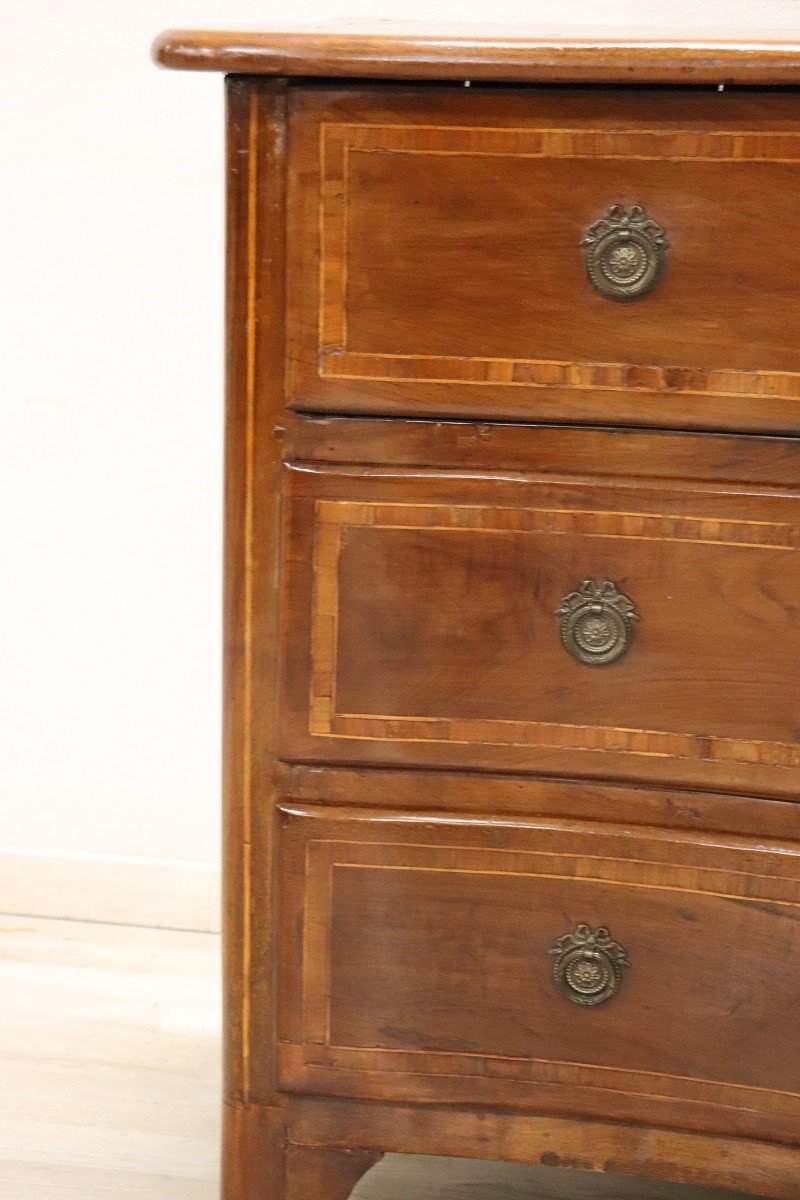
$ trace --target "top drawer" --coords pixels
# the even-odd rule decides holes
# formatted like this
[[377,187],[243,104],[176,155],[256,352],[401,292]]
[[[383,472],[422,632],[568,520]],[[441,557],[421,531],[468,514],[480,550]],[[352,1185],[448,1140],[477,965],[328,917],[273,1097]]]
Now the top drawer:
[[471,416],[692,428],[797,432],[800,427],[800,242],[794,234],[800,205],[800,95],[697,92],[305,87],[293,93],[290,132],[289,290],[290,404],[319,411]]

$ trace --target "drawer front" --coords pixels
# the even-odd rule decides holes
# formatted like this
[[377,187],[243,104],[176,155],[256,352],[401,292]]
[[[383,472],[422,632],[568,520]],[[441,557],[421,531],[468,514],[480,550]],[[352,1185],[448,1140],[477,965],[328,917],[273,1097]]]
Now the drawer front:
[[286,529],[284,554],[282,755],[293,760],[449,766],[664,781],[795,796],[800,788],[800,615],[800,533],[796,498],[768,489],[694,483],[467,477],[397,471],[384,474],[290,469],[286,475]]
[[475,1103],[618,1118],[791,1141],[800,1137],[800,1059],[795,1051],[800,991],[800,857],[796,845],[548,819],[495,822],[449,816],[447,820],[286,805],[280,815],[279,881],[282,930],[280,1076],[284,1089],[377,1098]]
[[[800,202],[800,95],[495,90],[353,88],[303,90],[294,96],[290,130],[289,324],[292,402],[299,408],[346,412],[447,414],[678,427],[798,431],[800,352],[796,335],[800,298],[800,243],[794,233]],[[625,298],[643,293],[629,304],[603,294],[611,285]]]

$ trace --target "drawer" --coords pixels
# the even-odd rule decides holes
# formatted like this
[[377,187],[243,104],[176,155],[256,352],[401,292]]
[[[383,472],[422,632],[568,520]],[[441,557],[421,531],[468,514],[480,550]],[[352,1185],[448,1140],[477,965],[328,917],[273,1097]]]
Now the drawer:
[[355,87],[304,89],[292,96],[289,147],[289,335],[291,404],[301,409],[352,413],[441,414],[686,428],[798,431],[800,406],[800,242],[794,233],[800,204],[800,94],[520,89]]
[[281,753],[287,760],[437,766],[677,783],[794,797],[800,790],[800,609],[800,533],[796,495],[778,489],[692,480],[619,479],[422,471],[290,468],[285,474],[285,505]]
[[553,819],[422,818],[395,812],[317,808],[284,802],[279,815],[280,993],[280,1084],[285,1090],[376,1099],[475,1104],[619,1119],[796,1142],[800,1135],[800,1061],[795,1048],[800,1007],[800,849],[791,843]]

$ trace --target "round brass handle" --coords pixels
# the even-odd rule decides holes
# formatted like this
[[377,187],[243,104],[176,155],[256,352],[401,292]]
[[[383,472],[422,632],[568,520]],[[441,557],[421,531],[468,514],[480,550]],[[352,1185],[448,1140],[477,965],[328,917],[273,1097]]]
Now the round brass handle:
[[639,299],[653,290],[665,270],[668,243],[663,227],[648,218],[644,208],[637,205],[628,210],[620,206],[611,206],[607,215],[590,226],[581,242],[581,247],[587,251],[586,264],[591,283],[600,294],[612,300],[627,302]]
[[624,970],[630,965],[627,952],[624,947],[612,939],[607,928],[601,927],[594,929],[588,924],[580,923],[574,932],[562,936],[548,952],[554,956],[553,978],[556,985],[566,998],[577,1005],[590,1007],[601,1005],[615,996],[620,988]]
[[604,665],[614,662],[626,652],[632,639],[632,623],[639,618],[633,602],[619,590],[613,582],[585,580],[579,589],[564,597],[554,614],[561,619],[562,641],[568,652],[579,662],[592,665]]

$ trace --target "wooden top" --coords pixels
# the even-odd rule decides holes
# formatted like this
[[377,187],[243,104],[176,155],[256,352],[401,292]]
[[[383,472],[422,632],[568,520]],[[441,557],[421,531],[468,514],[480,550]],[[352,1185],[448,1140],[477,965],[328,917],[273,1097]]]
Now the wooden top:
[[800,18],[795,36],[786,31],[764,31],[742,38],[660,30],[580,30],[554,27],[438,26],[387,22],[370,26],[339,26],[247,31],[210,31],[170,30],[158,36],[153,48],[154,60],[162,66],[179,69],[286,76],[419,80],[468,80],[516,83],[565,82],[712,84],[800,84]]

